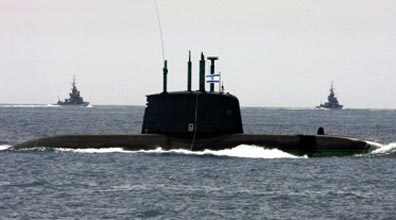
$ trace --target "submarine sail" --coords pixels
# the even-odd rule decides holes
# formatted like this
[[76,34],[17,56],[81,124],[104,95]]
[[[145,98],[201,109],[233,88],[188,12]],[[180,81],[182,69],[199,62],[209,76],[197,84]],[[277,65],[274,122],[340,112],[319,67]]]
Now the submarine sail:
[[[189,55],[188,70],[188,86],[187,91],[172,92],[168,92],[166,82],[168,71],[165,60],[163,72],[164,78],[164,89],[162,93],[147,95],[147,104],[145,110],[142,128],[142,134],[163,134],[181,137],[192,137],[194,134],[197,137],[209,137],[221,135],[243,133],[240,107],[238,98],[228,93],[219,92],[215,92],[211,84],[210,92],[205,90],[205,57],[201,53],[199,83],[199,91],[191,91],[191,59]],[[212,61],[211,75],[214,73],[214,62]],[[210,56],[208,59],[213,60]]]

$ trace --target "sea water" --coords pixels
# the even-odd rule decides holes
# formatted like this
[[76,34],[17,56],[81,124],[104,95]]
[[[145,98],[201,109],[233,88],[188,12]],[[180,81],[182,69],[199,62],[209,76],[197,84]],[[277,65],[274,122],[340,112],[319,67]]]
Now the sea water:
[[319,126],[324,127],[327,134],[357,137],[381,144],[381,148],[370,154],[347,157],[309,158],[294,156],[276,149],[265,149],[255,146],[241,145],[229,150],[193,152],[179,149],[167,151],[160,148],[148,151],[125,151],[120,148],[88,149],[62,149],[38,148],[22,151],[14,151],[10,146],[30,139],[61,134],[140,134],[144,108],[139,106],[95,106],[91,108],[67,108],[43,105],[26,106],[0,105],[0,219],[395,219],[396,193],[394,189],[396,178],[396,160],[393,155],[396,148],[396,110],[360,109],[348,109],[340,111],[331,111],[310,109],[264,108],[241,108],[245,133],[288,134],[315,134]]

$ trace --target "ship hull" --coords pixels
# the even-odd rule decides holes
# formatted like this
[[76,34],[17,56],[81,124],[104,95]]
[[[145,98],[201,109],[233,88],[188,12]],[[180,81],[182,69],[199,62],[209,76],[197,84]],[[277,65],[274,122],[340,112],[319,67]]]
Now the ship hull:
[[342,110],[343,108],[343,106],[333,107],[320,106],[316,106],[316,108],[321,109],[336,110]]
[[176,149],[185,149],[195,151],[202,151],[206,149],[217,150],[229,149],[241,145],[253,145],[269,149],[275,148],[294,155],[301,156],[306,155],[310,157],[331,156],[348,156],[367,153],[379,147],[363,140],[345,137],[321,135],[270,135],[248,134],[240,134],[226,135],[209,138],[199,138],[194,141],[190,138],[178,138],[165,135],[149,134],[141,134],[136,135],[67,135],[50,137],[33,140],[13,146],[15,150],[37,147],[71,148],[73,149],[96,148],[107,148],[120,147],[126,150],[136,151],[137,150],[151,150],[160,147],[165,150]]
[[64,107],[85,107],[89,106],[89,103],[75,104],[58,103],[56,105]]

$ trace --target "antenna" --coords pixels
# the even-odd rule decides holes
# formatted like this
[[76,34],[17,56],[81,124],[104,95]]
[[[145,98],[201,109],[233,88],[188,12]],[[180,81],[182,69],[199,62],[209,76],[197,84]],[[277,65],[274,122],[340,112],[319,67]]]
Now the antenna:
[[165,61],[165,48],[164,43],[162,30],[161,25],[159,11],[158,7],[157,0],[154,0],[155,7],[156,11],[157,19],[159,28],[161,43],[162,53],[163,61]]
[[72,86],[75,87],[76,83],[76,78],[74,74],[73,73],[73,77]]

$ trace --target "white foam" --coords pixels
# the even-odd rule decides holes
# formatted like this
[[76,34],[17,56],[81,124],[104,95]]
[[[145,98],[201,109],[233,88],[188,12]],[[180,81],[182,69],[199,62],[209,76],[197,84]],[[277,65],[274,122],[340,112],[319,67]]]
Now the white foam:
[[[277,149],[266,149],[261,147],[248,145],[240,145],[236,147],[231,149],[217,150],[219,151],[212,150],[196,151],[192,151],[181,149],[177,149],[173,150],[165,151],[161,149],[157,149],[151,152],[169,152],[181,154],[196,155],[204,155],[227,156],[231,157],[252,158],[297,158],[299,157],[284,152]],[[149,152],[151,151],[146,151]]]
[[396,152],[396,143],[394,142],[395,143],[391,143],[383,145],[382,145],[377,149],[371,152],[373,154],[385,154],[392,153]]
[[47,107],[54,107],[58,108],[62,106],[55,104],[48,104],[44,106]]
[[51,104],[0,104],[0,108],[47,108],[56,107],[60,107],[59,105]]
[[98,149],[94,148],[80,149],[60,148],[59,148],[55,150],[67,152],[85,153],[128,153],[133,151],[128,151],[124,150],[121,148],[102,148]]
[[13,146],[10,145],[0,145],[0,151],[6,150],[10,148],[11,147]]
[[63,148],[57,150],[69,152],[84,153],[171,153],[189,155],[205,155],[224,156],[246,158],[307,158],[305,157],[300,157],[289,154],[284,152],[277,149],[266,149],[261,147],[249,145],[240,145],[236,147],[231,149],[217,150],[219,151],[211,150],[197,151],[193,151],[182,149],[164,150],[160,147],[153,150],[146,150],[132,151],[124,150],[121,148],[117,148],[85,149],[67,149]]
[[366,143],[375,147],[376,149],[374,150],[376,150],[383,147],[384,146],[386,146],[384,144],[377,142],[365,140]]

